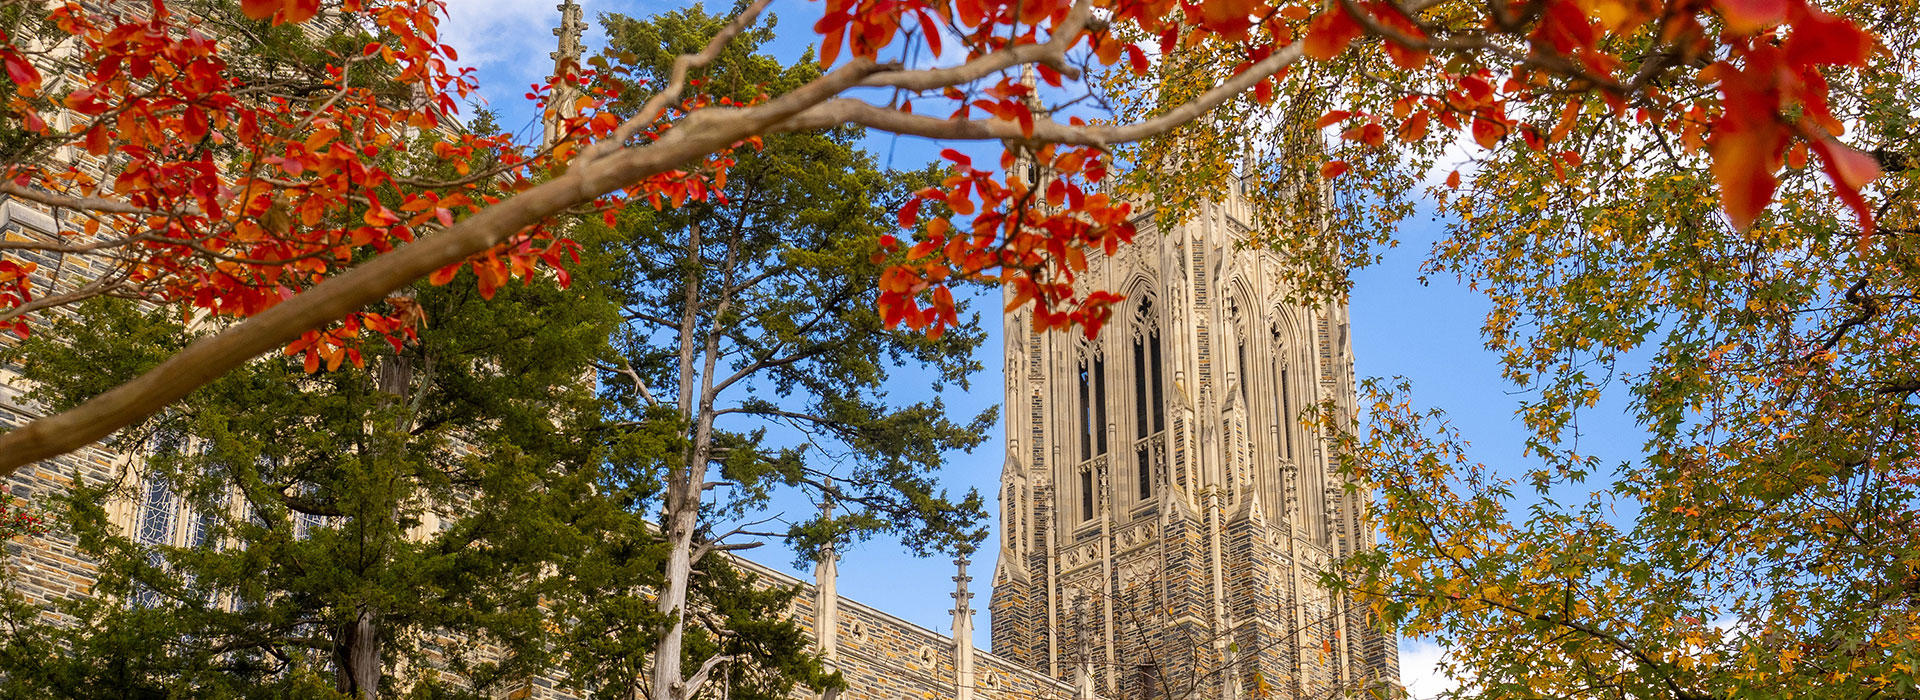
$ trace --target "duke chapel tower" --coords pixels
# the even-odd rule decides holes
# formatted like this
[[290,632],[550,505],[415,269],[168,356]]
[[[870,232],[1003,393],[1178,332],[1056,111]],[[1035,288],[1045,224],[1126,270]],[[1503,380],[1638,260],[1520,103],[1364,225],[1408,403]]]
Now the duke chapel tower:
[[1326,398],[1350,412],[1355,399],[1345,307],[1311,308],[1285,303],[1275,252],[1245,245],[1251,212],[1232,196],[1169,231],[1143,223],[1135,243],[1092,265],[1081,284],[1127,295],[1095,341],[1076,333],[1034,333],[1025,310],[1005,316],[1007,448],[1001,493],[1002,545],[990,604],[992,651],[1113,700],[1234,700],[1261,696],[1304,699],[1399,686],[1396,642],[1375,630],[1364,607],[1318,586],[1318,576],[1331,559],[1371,545],[1363,498],[1348,494],[1317,431],[1295,419],[1307,406]]

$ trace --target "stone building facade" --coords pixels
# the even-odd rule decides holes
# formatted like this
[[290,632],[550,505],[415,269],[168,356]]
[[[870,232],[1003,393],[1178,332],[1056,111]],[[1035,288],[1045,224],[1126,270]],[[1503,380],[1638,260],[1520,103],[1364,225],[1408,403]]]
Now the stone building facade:
[[1078,283],[1126,295],[1096,340],[1076,334],[1032,332],[1028,311],[1005,316],[1007,449],[1001,492],[1001,550],[990,604],[993,651],[1062,680],[1086,684],[1115,700],[1263,697],[1322,698],[1342,692],[1392,693],[1399,683],[1396,640],[1380,633],[1361,607],[1317,584],[1329,561],[1370,545],[1365,492],[1348,492],[1316,430],[1298,417],[1324,399],[1350,414],[1355,394],[1346,308],[1288,304],[1277,253],[1248,243],[1252,213],[1238,195],[1204,207],[1193,221],[1160,231],[1143,215],[1138,238],[1114,257],[1092,262]]

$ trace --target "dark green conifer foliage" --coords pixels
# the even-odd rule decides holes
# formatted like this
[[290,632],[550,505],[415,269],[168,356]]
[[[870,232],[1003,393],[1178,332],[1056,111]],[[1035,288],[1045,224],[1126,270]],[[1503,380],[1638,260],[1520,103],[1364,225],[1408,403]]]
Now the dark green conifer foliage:
[[[12,602],[0,644],[1,696],[115,697],[186,692],[198,697],[371,697],[403,687],[422,697],[483,693],[551,669],[550,621],[540,603],[561,580],[551,574],[558,557],[595,545],[580,521],[597,516],[604,413],[591,381],[593,360],[606,357],[618,318],[603,264],[590,254],[565,290],[546,280],[503,288],[488,301],[471,284],[417,285],[410,292],[424,314],[417,343],[367,346],[365,366],[308,374],[299,357],[272,357],[251,363],[115,440],[117,448],[144,457],[144,475],[113,484],[77,486],[52,504],[56,518],[102,566],[94,598],[61,604],[76,626],[35,624],[35,611]],[[144,370],[208,330],[184,324],[177,308],[144,308],[123,300],[95,300],[9,352],[36,387],[31,398],[55,408],[72,405]],[[177,518],[185,547],[140,543],[109,521],[106,503],[140,501],[152,479],[190,509]],[[420,169],[452,167],[423,159]]]
[[[402,664],[431,689],[431,677],[416,670],[442,667],[468,676],[478,688],[525,677],[549,663],[538,601],[552,581],[543,571],[555,553],[581,549],[591,542],[573,523],[590,504],[600,453],[592,438],[600,406],[582,379],[611,329],[613,309],[591,284],[564,290],[544,283],[506,289],[485,302],[467,284],[414,290],[428,318],[419,340],[400,351],[372,347],[366,368],[307,374],[296,357],[251,363],[120,441],[130,452],[152,444],[147,470],[192,509],[176,527],[197,528],[184,547],[138,545],[109,523],[103,506],[115,497],[139,501],[144,480],[77,489],[60,499],[58,517],[103,564],[97,597],[66,608],[82,625],[14,635],[0,645],[0,662],[11,676],[2,693],[35,688],[62,696],[116,696],[137,686],[193,691],[198,697],[327,696],[336,691],[364,696]],[[192,339],[171,308],[142,312],[124,301],[94,302],[21,348],[22,363],[49,405],[68,405],[148,366],[168,348]],[[434,639],[443,634],[492,641],[497,651]],[[68,643],[91,654],[52,653]]]
[[[695,203],[665,212],[641,205],[624,209],[605,236],[614,243],[624,325],[616,340],[618,361],[606,367],[605,394],[641,458],[622,461],[637,509],[657,517],[658,531],[638,526],[607,530],[632,544],[603,550],[599,561],[573,569],[606,583],[572,588],[595,593],[567,604],[577,645],[646,648],[660,664],[577,669],[611,696],[687,700],[711,681],[729,681],[731,697],[782,698],[797,679],[817,689],[839,683],[808,662],[780,668],[731,658],[753,647],[803,649],[786,627],[744,617],[716,625],[701,601],[778,610],[743,594],[721,594],[710,588],[732,575],[714,571],[714,552],[781,538],[808,560],[825,544],[888,534],[919,555],[971,549],[984,534],[982,498],[975,492],[950,497],[935,480],[950,454],[977,446],[995,421],[995,411],[955,419],[936,396],[944,385],[966,387],[983,334],[975,319],[938,339],[886,330],[873,305],[880,267],[870,261],[899,204],[938,172],[887,173],[856,145],[860,131],[768,136],[762,149],[742,148],[728,178],[726,203]],[[611,48],[590,64],[623,65],[652,86],[663,83],[673,55],[705,43],[724,21],[697,6],[642,20],[603,14]],[[810,55],[787,67],[758,51],[772,34],[758,27],[736,39],[698,81],[706,95],[739,99],[784,92],[819,74]],[[641,567],[664,573],[657,598],[620,585]],[[652,638],[642,642],[615,633],[641,619]],[[645,545],[665,536],[661,560],[636,560],[657,553]],[[836,505],[830,518],[810,505],[824,500]],[[762,523],[776,505],[783,527]]]

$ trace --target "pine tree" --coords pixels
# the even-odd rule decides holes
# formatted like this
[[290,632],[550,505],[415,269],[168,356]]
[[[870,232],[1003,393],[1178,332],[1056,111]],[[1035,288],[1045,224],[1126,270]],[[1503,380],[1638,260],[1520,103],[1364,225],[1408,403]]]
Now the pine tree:
[[[691,203],[675,209],[626,208],[603,237],[616,241],[624,323],[606,385],[630,440],[658,447],[635,450],[648,459],[622,461],[637,509],[658,517],[659,531],[635,525],[606,532],[655,560],[625,561],[613,550],[593,568],[606,584],[569,588],[594,593],[570,609],[580,643],[632,644],[608,632],[643,621],[654,663],[594,670],[597,684],[611,696],[686,700],[712,679],[726,678],[735,697],[784,698],[796,681],[818,688],[839,680],[818,675],[817,662],[790,654],[791,666],[766,665],[770,650],[803,651],[788,629],[738,612],[770,608],[770,600],[714,591],[736,574],[716,567],[716,552],[756,545],[732,539],[741,535],[783,539],[806,560],[827,543],[890,533],[916,554],[970,550],[984,533],[980,495],[948,496],[934,478],[952,452],[973,449],[994,423],[996,411],[956,420],[938,398],[907,402],[890,401],[886,390],[896,371],[938,389],[965,383],[979,365],[971,356],[984,336],[975,319],[936,339],[887,329],[872,300],[882,268],[875,256],[899,206],[938,175],[936,171],[885,173],[856,145],[859,130],[769,136],[759,149],[742,149],[729,174],[725,202]],[[611,47],[596,63],[621,66],[649,84],[662,85],[677,52],[707,42],[725,23],[697,6],[644,20],[605,15]],[[699,78],[704,98],[742,100],[791,89],[820,75],[811,55],[788,67],[756,51],[771,33],[764,29],[740,35]],[[833,504],[829,513],[784,513],[786,530],[755,530],[770,504],[804,499]],[[620,566],[660,571],[661,586],[647,595],[621,586]],[[664,535],[665,551],[647,549]]]

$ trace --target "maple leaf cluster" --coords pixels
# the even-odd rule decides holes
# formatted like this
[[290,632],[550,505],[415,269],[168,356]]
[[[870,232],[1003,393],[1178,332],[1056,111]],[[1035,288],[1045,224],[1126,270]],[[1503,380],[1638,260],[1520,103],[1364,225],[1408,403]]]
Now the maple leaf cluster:
[[[1487,20],[1499,32],[1520,39],[1528,52],[1524,60],[1495,63],[1503,56],[1486,37],[1433,39],[1417,13],[1395,3],[1346,1],[1313,19],[1303,49],[1309,57],[1331,61],[1362,35],[1376,33],[1395,67],[1421,74],[1408,80],[1446,85],[1441,95],[1409,95],[1394,104],[1392,114],[1353,114],[1343,110],[1328,111],[1321,126],[1362,118],[1366,126],[1387,125],[1405,142],[1425,139],[1430,121],[1467,134],[1480,147],[1490,150],[1517,133],[1532,150],[1547,152],[1554,171],[1581,165],[1578,153],[1553,147],[1586,118],[1582,98],[1571,99],[1553,121],[1527,123],[1508,115],[1512,107],[1568,93],[1593,93],[1603,105],[1598,117],[1655,124],[1678,136],[1689,149],[1707,151],[1726,215],[1736,228],[1748,227],[1773,200],[1778,173],[1790,157],[1804,165],[1808,148],[1819,158],[1839,197],[1851,207],[1865,236],[1872,236],[1875,221],[1860,192],[1881,172],[1872,158],[1838,141],[1847,129],[1829,110],[1829,84],[1821,70],[1865,67],[1876,42],[1872,36],[1851,21],[1824,12],[1804,0],[1639,1],[1561,0],[1512,4]],[[1703,94],[1664,89],[1649,78],[1695,62],[1709,65],[1691,78],[1716,90]],[[1620,42],[1650,37],[1658,52],[1632,75],[1624,74]],[[1380,147],[1387,129],[1360,128],[1343,131],[1342,140]],[[1475,70],[1461,70],[1459,60],[1435,71],[1431,49],[1471,55]],[[1332,165],[1322,174],[1334,178],[1345,172],[1344,164]]]
[[[455,68],[456,50],[438,40],[437,26],[444,6],[431,0],[348,0],[321,20],[319,0],[246,0],[240,8],[247,18],[274,24],[330,21],[326,31],[364,33],[370,38],[357,54],[333,53],[317,86],[318,100],[261,88],[272,77],[250,75],[230,63],[233,48],[209,32],[199,17],[173,15],[163,3],[101,8],[66,2],[48,13],[61,35],[30,42],[7,38],[0,50],[13,90],[6,103],[27,131],[49,145],[71,145],[91,157],[68,165],[42,158],[10,163],[0,175],[12,196],[68,209],[80,220],[36,244],[39,250],[103,258],[111,271],[81,288],[197,309],[237,320],[255,315],[355,265],[449,226],[535,184],[538,174],[572,158],[584,144],[613,135],[623,119],[606,108],[622,84],[589,70],[554,77],[528,94],[544,109],[555,94],[569,99],[554,147],[527,155],[506,134],[472,134],[455,124],[459,101],[477,88],[470,68]],[[443,285],[470,268],[484,297],[516,277],[526,284],[546,276],[565,287],[579,247],[542,220],[490,249],[437,270],[428,281]],[[356,310],[331,327],[310,330],[285,350],[304,357],[308,370],[363,364],[358,338],[368,331],[399,346],[411,338],[421,313],[398,295],[379,308]],[[634,198],[660,207],[719,197],[730,157],[722,150],[694,169],[655,174],[586,206],[607,216]],[[36,304],[34,274],[47,266],[0,257],[0,329],[25,336]],[[72,44],[78,69],[63,94],[44,94],[45,79],[29,48],[53,41]],[[639,133],[619,137],[642,142],[656,139],[689,111],[718,103],[696,95]],[[423,143],[452,176],[422,175],[404,156]],[[61,130],[50,125],[57,113],[72,125]]]
[[[1542,0],[1463,8],[1440,2],[1341,1],[1329,6],[1261,0],[1100,0],[1091,3],[1106,21],[1070,24],[1076,4],[1067,0],[1006,2],[883,0],[829,0],[819,24],[822,63],[831,65],[844,54],[875,61],[890,47],[922,43],[937,57],[957,39],[971,61],[1033,45],[1063,46],[1067,55],[1145,76],[1159,68],[1142,47],[1161,57],[1199,50],[1239,59],[1215,72],[1215,85],[1249,74],[1246,90],[1257,105],[1273,104],[1295,56],[1332,63],[1351,51],[1382,51],[1407,91],[1384,110],[1327,108],[1317,126],[1339,126],[1338,140],[1363,147],[1459,138],[1489,150],[1515,140],[1542,154],[1543,166],[1560,177],[1585,162],[1578,150],[1563,144],[1570,132],[1603,121],[1650,124],[1682,137],[1679,142],[1709,158],[1725,214],[1735,227],[1749,226],[1772,202],[1779,169],[1807,162],[1809,151],[1829,175],[1836,196],[1850,206],[1866,241],[1875,224],[1860,191],[1880,174],[1874,159],[1839,141],[1846,127],[1830,113],[1825,71],[1864,67],[1875,39],[1851,21],[1824,12],[1805,0]],[[1016,245],[1038,253],[996,273],[1014,257],[929,271],[915,259],[892,272],[880,306],[888,319],[936,330],[951,313],[949,279],[1001,282],[1051,326],[1099,327],[1101,302],[1070,284],[1086,254],[1105,247],[1064,227],[1029,234],[1025,225],[995,227],[1025,217],[1005,208],[1024,204],[1005,193],[1018,182],[984,189],[964,164],[944,197],[969,199],[999,237],[988,241],[979,228],[964,240],[976,252],[1016,246],[1014,235],[1039,235],[1042,241]],[[949,86],[939,95],[956,106],[948,119],[975,119],[980,112],[1018,127],[1021,138],[1009,143],[1009,154],[1045,148],[1052,132],[1035,126],[1050,119],[1030,89],[1001,74],[965,90]],[[1060,62],[1037,60],[1033,66],[1048,88],[1081,73]],[[1684,91],[1662,84],[1666,75],[1695,66],[1709,66],[1688,77],[1710,91]],[[943,248],[957,245],[944,227],[919,229],[920,242]],[[1319,168],[1324,178],[1344,177],[1351,169],[1346,160],[1330,160]],[[1571,96],[1564,108],[1543,113],[1535,103]],[[1078,209],[1087,200],[1065,203],[1059,217],[1096,214]],[[1094,143],[1090,159],[1111,160],[1102,143]],[[919,94],[907,96],[896,109],[912,113]],[[1462,184],[1458,171],[1446,183]]]

